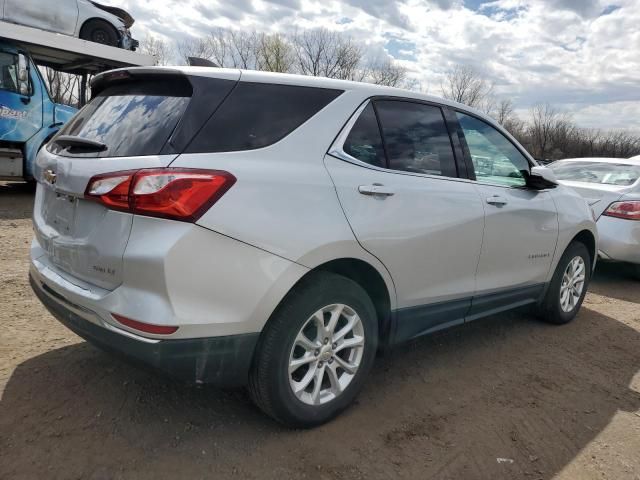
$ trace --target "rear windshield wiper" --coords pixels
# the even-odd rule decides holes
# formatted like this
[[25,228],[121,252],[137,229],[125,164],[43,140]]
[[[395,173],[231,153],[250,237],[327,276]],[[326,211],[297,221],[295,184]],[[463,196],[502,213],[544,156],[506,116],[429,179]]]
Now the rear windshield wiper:
[[67,135],[61,135],[54,138],[54,143],[58,145],[63,148],[76,148],[81,149],[87,151],[103,151],[108,149],[107,145],[101,142],[77,136]]

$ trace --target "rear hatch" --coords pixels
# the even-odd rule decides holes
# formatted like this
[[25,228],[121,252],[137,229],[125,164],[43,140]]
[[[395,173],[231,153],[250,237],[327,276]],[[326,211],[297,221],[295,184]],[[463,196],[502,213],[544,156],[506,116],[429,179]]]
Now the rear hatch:
[[37,157],[35,174],[38,184],[34,209],[34,228],[36,237],[43,250],[40,261],[55,268],[72,282],[76,279],[110,290],[121,284],[123,256],[135,216],[129,213],[112,210],[85,197],[85,191],[91,178],[99,174],[169,166],[237,81],[233,73],[227,72],[224,80],[186,76],[177,71],[165,69],[130,69],[110,72],[97,77],[92,84],[94,99],[76,114]]

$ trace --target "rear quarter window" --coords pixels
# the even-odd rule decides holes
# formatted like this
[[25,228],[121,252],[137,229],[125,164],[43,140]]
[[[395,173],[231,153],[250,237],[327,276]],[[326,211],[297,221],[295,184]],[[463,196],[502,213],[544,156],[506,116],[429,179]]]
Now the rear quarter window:
[[186,153],[222,152],[250,150],[266,147],[284,138],[341,94],[341,90],[299,86],[261,83],[240,82],[199,132],[186,149]]

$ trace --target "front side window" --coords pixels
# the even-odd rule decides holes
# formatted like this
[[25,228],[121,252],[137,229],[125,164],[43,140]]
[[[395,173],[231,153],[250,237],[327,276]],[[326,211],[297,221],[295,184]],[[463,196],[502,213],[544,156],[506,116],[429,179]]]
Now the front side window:
[[577,161],[563,161],[551,163],[549,167],[553,169],[558,180],[564,180],[580,182],[622,186],[629,186],[634,184],[640,177],[640,166],[636,165],[599,162]]
[[380,167],[386,167],[386,161],[382,141],[378,124],[373,106],[370,102],[363,111],[354,125],[345,141],[343,148],[344,152],[357,159],[363,162]]
[[18,69],[18,57],[17,55],[4,52],[0,52],[0,89],[9,91],[19,93],[17,73]]
[[515,187],[521,187],[526,185],[526,178],[530,171],[529,163],[522,153],[505,136],[492,126],[477,118],[460,112],[456,112],[468,146],[478,182],[502,186]]
[[375,106],[378,114],[386,151],[389,169],[398,170],[424,174],[457,177],[457,172],[453,150],[444,118],[440,108],[434,106],[405,101],[385,100],[375,101]]

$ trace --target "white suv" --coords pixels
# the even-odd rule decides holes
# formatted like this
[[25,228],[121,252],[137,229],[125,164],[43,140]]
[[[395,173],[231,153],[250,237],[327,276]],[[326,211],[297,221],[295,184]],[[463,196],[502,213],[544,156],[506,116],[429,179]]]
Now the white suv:
[[552,172],[538,165],[496,122],[462,105],[412,92],[358,83],[299,76],[207,68],[134,68],[103,73],[92,82],[94,97],[39,154],[30,278],[35,293],[59,320],[87,340],[194,382],[212,382],[222,386],[247,385],[257,405],[276,419],[291,426],[312,426],[327,421],[346,408],[360,390],[377,351],[425,334],[519,306],[535,305],[544,319],[554,323],[570,322],[581,306],[595,261],[596,227],[587,203],[576,192],[555,183]]

